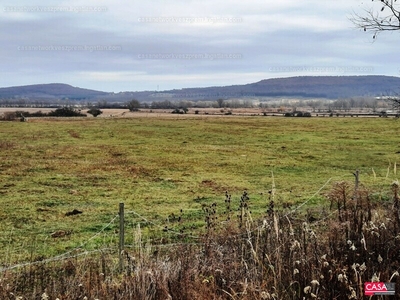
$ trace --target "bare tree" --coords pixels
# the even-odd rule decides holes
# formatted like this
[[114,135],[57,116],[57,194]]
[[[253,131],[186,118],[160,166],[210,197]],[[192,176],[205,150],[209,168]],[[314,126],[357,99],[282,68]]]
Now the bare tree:
[[387,31],[391,31],[400,30],[400,1],[394,0],[371,0],[376,3],[373,7],[365,10],[364,14],[359,14],[355,13],[351,19],[354,24],[365,31],[372,32],[374,40],[380,32]]
[[[363,15],[358,14],[354,14],[351,20],[355,25],[365,31],[373,33],[373,38],[375,39],[379,33],[386,31],[393,31],[400,30],[400,1],[394,0],[372,0],[375,5],[371,8],[365,11]],[[396,95],[385,98],[391,105],[393,109],[400,113],[400,95]]]
[[395,110],[399,115],[400,111],[400,97],[398,96],[394,96],[392,97],[388,97],[387,99],[390,103],[394,111]]
[[127,108],[131,111],[139,111],[139,109],[141,106],[139,101],[135,99],[133,99],[126,104]]
[[220,108],[222,108],[223,107],[225,103],[224,99],[220,98],[217,100],[218,106]]

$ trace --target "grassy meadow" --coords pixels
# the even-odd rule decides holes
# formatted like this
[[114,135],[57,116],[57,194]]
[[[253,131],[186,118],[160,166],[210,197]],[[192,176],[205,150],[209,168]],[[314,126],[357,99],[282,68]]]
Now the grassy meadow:
[[[389,197],[390,185],[396,178],[396,162],[400,162],[400,124],[397,119],[383,118],[327,118],[240,117],[236,116],[210,117],[180,115],[175,117],[93,118],[31,120],[27,122],[0,122],[0,129],[0,249],[1,265],[6,266],[23,261],[32,261],[61,254],[81,246],[86,250],[117,246],[118,203],[124,202],[126,211],[127,244],[133,244],[133,230],[139,222],[144,233],[154,239],[162,237],[162,230],[155,231],[155,225],[195,235],[205,229],[203,206],[216,202],[222,221],[226,190],[232,195],[232,207],[237,208],[243,191],[247,189],[250,199],[250,208],[254,218],[264,215],[267,209],[271,187],[275,184],[275,206],[279,209],[294,209],[306,201],[302,209],[318,213],[321,209],[329,207],[329,202],[325,197],[335,181],[354,181],[353,171],[360,169],[361,181],[372,191],[373,201],[386,201]],[[65,237],[53,238],[51,234],[58,231],[69,232]],[[83,213],[71,216],[64,215],[75,209]],[[112,220],[112,224],[101,231]]]

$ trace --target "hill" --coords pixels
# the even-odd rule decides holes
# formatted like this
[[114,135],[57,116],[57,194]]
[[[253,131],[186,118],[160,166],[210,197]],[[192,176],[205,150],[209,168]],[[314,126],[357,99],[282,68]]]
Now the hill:
[[230,98],[253,97],[290,97],[319,98],[335,99],[362,96],[373,96],[392,95],[399,91],[400,85],[400,78],[388,76],[303,76],[299,77],[277,78],[262,80],[258,82],[244,85],[237,85],[221,87],[197,88],[184,89],[158,93],[154,93],[153,96],[165,95],[163,97],[198,99],[207,98]]
[[260,94],[268,96],[279,95],[291,95],[309,97],[318,97],[335,99],[336,98],[344,98],[356,96],[377,96],[390,94],[400,89],[400,78],[396,77],[382,76],[324,76],[312,77],[305,76],[301,77],[297,77],[278,79],[271,79],[265,80],[249,85],[249,89],[256,94]]
[[55,83],[50,84],[42,84],[22,86],[10,87],[4,88],[0,88],[0,99],[16,99],[37,100],[66,99],[77,100],[90,99],[108,95],[108,93],[87,89],[80,88],[65,84]]
[[214,87],[177,89],[165,91],[150,91],[130,92],[110,93],[74,87],[69,85],[56,83],[0,88],[0,99],[22,99],[26,101],[33,100],[77,100],[96,101],[105,100],[111,102],[125,102],[134,98],[146,102],[170,100],[209,100],[251,97],[292,97],[333,99],[366,96],[373,97],[377,96],[398,94],[400,90],[400,78],[391,76],[368,76],[305,76],[267,79],[254,83],[249,84]]

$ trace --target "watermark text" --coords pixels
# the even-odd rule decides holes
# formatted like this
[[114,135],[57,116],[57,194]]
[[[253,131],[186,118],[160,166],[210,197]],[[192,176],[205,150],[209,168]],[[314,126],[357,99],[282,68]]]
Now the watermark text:
[[283,72],[301,72],[324,73],[374,73],[374,67],[368,66],[276,66],[274,67],[269,67],[268,70],[270,72],[274,72],[278,73]]
[[121,51],[123,47],[116,45],[24,45],[22,46],[18,46],[17,49],[19,51],[62,51],[66,52],[77,51],[86,51],[90,52],[105,51]]
[[159,59],[172,60],[217,60],[242,59],[243,55],[239,53],[147,53],[145,54],[138,54],[138,59],[144,59],[155,60]]
[[161,17],[140,17],[138,18],[138,22],[143,23],[177,23],[175,24],[184,23],[192,24],[197,23],[211,24],[220,23],[242,23],[243,19],[240,17],[184,17],[175,16],[167,17],[163,17],[159,16]]
[[3,9],[4,12],[11,13],[63,13],[67,12],[69,13],[98,12],[104,12],[108,11],[108,7],[104,6],[5,6]]

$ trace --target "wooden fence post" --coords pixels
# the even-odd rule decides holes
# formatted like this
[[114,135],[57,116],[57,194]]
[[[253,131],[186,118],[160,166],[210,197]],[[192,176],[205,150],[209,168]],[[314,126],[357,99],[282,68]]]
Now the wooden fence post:
[[120,203],[119,206],[119,250],[119,271],[122,272],[123,270],[124,265],[123,264],[123,253],[122,253],[124,249],[124,203]]
[[355,183],[354,194],[353,199],[355,203],[354,204],[355,208],[357,206],[359,206],[358,195],[359,183],[359,170],[356,170],[353,174],[355,177]]

